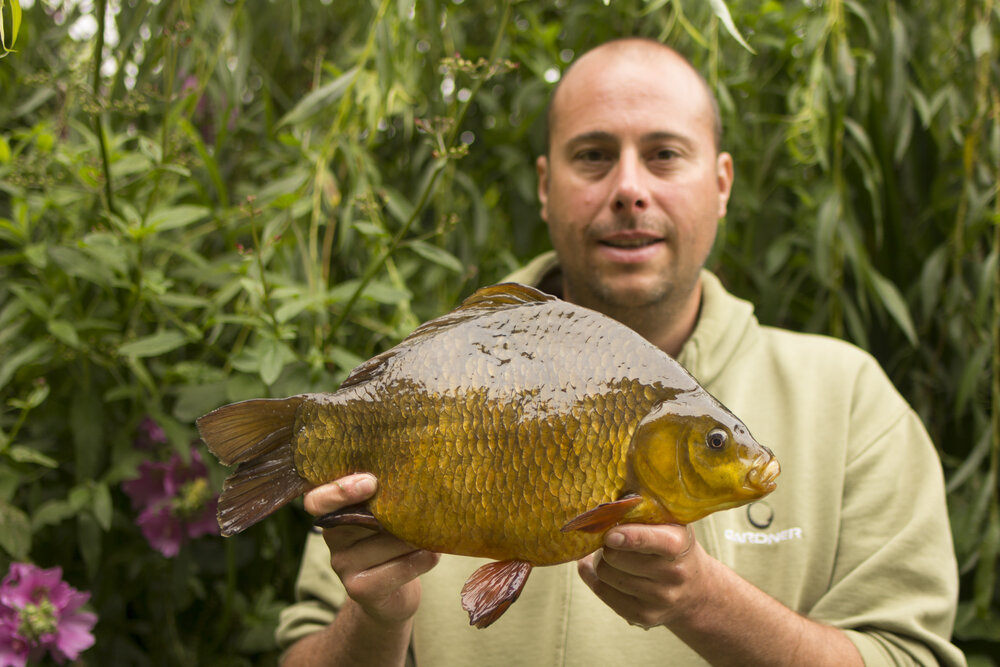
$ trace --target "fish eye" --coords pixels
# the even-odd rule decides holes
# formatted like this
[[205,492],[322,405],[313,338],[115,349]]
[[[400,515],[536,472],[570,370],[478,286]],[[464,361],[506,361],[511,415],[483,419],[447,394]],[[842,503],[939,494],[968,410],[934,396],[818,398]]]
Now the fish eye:
[[706,443],[709,448],[715,450],[719,450],[725,447],[725,446],[728,441],[728,435],[725,430],[716,428],[710,431],[706,437]]

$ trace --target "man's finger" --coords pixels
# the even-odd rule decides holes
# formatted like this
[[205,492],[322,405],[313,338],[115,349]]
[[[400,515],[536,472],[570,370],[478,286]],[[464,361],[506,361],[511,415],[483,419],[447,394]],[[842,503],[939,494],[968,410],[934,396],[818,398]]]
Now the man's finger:
[[375,567],[416,550],[413,546],[407,544],[387,533],[374,533],[367,529],[346,527],[324,531],[324,536],[331,552],[331,564],[341,577],[347,576]]
[[656,525],[626,524],[614,528],[605,535],[605,545],[611,549],[665,557],[674,561],[689,552],[695,540],[693,531],[689,525],[684,526],[673,524]]
[[304,506],[306,511],[313,516],[321,516],[351,505],[357,504],[371,497],[377,487],[377,481],[373,475],[366,473],[360,473],[340,478],[329,483],[316,487],[308,492],[304,497]]

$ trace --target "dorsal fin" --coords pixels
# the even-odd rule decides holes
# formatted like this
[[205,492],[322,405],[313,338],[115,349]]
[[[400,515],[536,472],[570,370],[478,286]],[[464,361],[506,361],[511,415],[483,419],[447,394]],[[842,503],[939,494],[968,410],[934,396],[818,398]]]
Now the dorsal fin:
[[557,298],[533,287],[517,283],[510,282],[497,284],[481,288],[465,299],[455,310],[461,310],[471,308],[499,308],[536,302],[544,302],[557,300]]
[[386,368],[386,362],[396,354],[395,347],[384,352],[369,359],[353,369],[340,386],[341,389],[366,382],[375,378]]
[[[529,286],[517,283],[501,283],[479,289],[451,311],[437,318],[428,321],[417,328],[396,347],[410,343],[425,336],[457,325],[481,314],[485,311],[558,300],[553,296]],[[396,348],[392,348],[364,362],[351,371],[339,388],[345,388],[364,383],[377,377],[387,367],[387,363],[396,353]]]
[[485,311],[516,307],[517,306],[558,300],[557,298],[532,287],[517,283],[502,283],[481,288],[468,297],[458,306],[451,311],[418,327],[404,342],[419,338],[425,335],[454,326],[480,315]]

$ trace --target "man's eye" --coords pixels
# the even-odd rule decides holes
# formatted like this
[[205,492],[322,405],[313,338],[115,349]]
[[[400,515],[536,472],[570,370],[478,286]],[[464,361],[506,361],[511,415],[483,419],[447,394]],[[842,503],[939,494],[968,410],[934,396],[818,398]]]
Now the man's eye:
[[576,158],[576,159],[582,162],[586,162],[593,163],[606,161],[608,158],[605,152],[597,149],[590,149],[578,152]]
[[669,161],[674,159],[679,155],[675,150],[665,148],[657,150],[654,154],[654,159],[660,161]]

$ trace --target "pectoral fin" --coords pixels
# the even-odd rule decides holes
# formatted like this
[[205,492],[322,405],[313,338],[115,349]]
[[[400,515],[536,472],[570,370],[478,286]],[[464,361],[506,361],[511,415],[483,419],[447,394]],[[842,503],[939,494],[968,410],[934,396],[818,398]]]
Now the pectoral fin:
[[643,502],[643,498],[635,493],[614,501],[602,504],[577,516],[569,521],[561,528],[561,532],[569,532],[577,530],[589,533],[599,533],[607,530],[619,523],[635,508]]
[[470,624],[480,628],[484,628],[496,621],[519,596],[533,567],[530,562],[515,560],[494,561],[481,567],[468,578],[462,590],[462,607],[469,613]]

